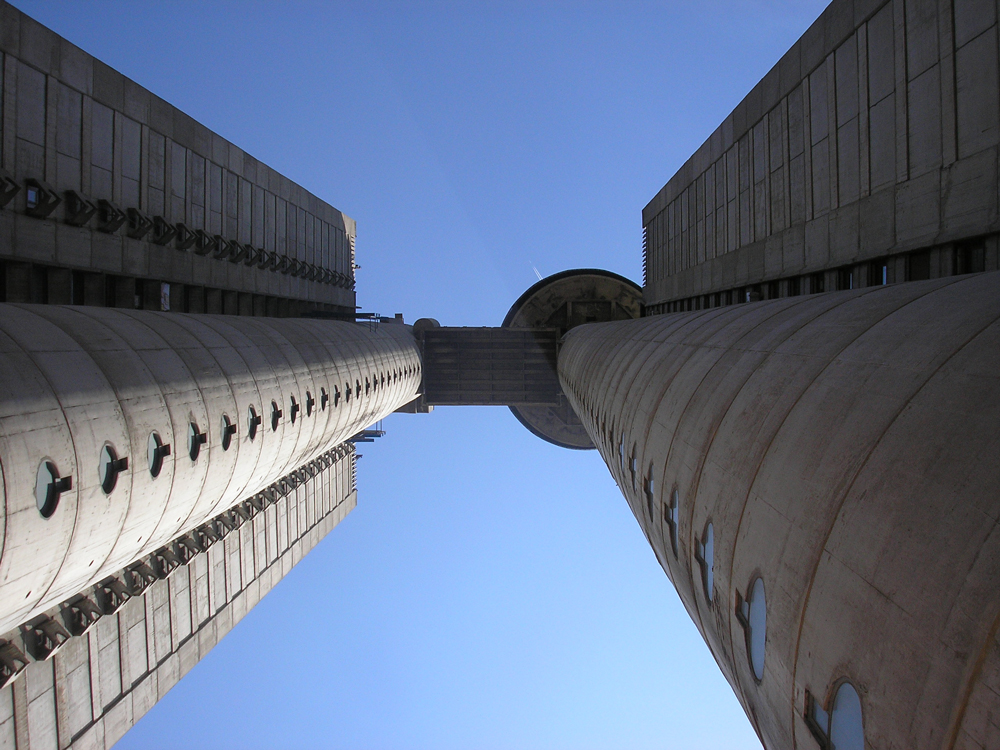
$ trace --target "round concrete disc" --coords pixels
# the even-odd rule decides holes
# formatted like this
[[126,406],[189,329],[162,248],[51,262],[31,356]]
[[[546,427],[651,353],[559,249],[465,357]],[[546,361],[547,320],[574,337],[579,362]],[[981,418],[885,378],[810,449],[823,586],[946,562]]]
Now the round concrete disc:
[[[640,318],[642,303],[642,289],[633,282],[612,272],[595,269],[580,269],[562,272],[541,280],[526,291],[509,310],[501,327],[509,328],[556,328],[563,335],[570,329],[581,324]],[[526,428],[539,437],[558,446],[574,449],[591,449],[595,447],[565,396],[560,406],[510,406],[511,411]]]

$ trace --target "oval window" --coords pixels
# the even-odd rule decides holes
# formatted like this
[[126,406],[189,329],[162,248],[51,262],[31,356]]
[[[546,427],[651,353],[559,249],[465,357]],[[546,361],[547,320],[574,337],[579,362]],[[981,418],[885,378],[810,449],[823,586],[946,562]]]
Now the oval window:
[[162,470],[163,462],[164,457],[170,455],[170,445],[162,443],[160,436],[155,431],[150,433],[147,442],[147,461],[149,470],[152,477],[156,478]]
[[71,489],[71,477],[61,478],[54,463],[48,460],[43,460],[39,465],[36,474],[36,481],[34,491],[37,509],[42,517],[47,519],[53,515],[57,507],[62,492]]
[[702,569],[703,588],[706,598],[709,603],[713,602],[714,590],[714,530],[712,522],[707,522],[701,544],[699,546],[699,559]]
[[261,417],[257,413],[254,406],[250,405],[248,408],[247,419],[247,435],[252,442],[255,438],[261,421]]
[[123,458],[119,459],[113,447],[109,445],[105,445],[100,452],[99,467],[99,478],[102,489],[106,494],[110,494],[114,489],[116,485],[119,473],[127,468],[127,459]]
[[766,645],[766,600],[763,579],[758,577],[754,582],[749,599],[749,611],[747,619],[747,640],[751,665],[756,679],[760,681],[763,677]]
[[671,548],[673,553],[676,557],[678,553],[678,536],[679,514],[679,490],[675,487],[671,494],[670,506],[666,510],[666,520],[669,529]]
[[223,415],[221,424],[222,432],[222,447],[225,452],[231,447],[232,437],[236,430],[236,425],[229,419],[228,415]]
[[837,750],[864,750],[864,737],[862,713],[860,697],[851,683],[845,682],[838,689],[834,700],[830,718],[830,741]]
[[188,432],[188,450],[189,456],[192,461],[196,461],[199,455],[201,445],[205,443],[207,439],[207,435],[201,432],[195,422],[190,422]]

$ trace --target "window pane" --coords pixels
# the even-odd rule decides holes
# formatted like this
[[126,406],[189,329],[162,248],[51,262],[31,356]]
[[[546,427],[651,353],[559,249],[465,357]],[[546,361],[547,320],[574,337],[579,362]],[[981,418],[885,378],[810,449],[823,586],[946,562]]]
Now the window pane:
[[836,695],[831,713],[830,730],[830,738],[836,750],[864,750],[864,737],[861,706],[860,699],[857,692],[850,683],[844,683],[839,688]]

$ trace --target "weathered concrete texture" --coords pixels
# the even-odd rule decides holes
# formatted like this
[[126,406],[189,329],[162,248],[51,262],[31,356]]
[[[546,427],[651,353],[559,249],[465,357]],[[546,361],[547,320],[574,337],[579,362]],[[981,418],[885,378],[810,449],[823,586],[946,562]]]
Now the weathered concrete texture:
[[[867,746],[873,750],[996,747],[1000,556],[1000,275],[991,273],[659,316],[638,321],[581,326],[567,333],[559,358],[560,380],[677,590],[768,749],[817,747],[804,721],[807,693],[826,708],[838,681],[848,679],[861,695]],[[762,680],[754,678],[744,627],[734,613],[758,576],[766,588],[766,645]],[[697,555],[709,521],[715,531],[712,600]]]
[[[192,529],[416,398],[421,378],[419,354],[410,328],[401,324],[367,325],[317,320],[206,316],[47,305],[2,305],[0,311],[0,459],[5,507],[3,548],[0,557],[0,632],[5,631]],[[44,518],[36,502],[36,473],[42,461],[52,462],[61,477],[72,476],[72,487],[61,493],[55,512]],[[127,462],[112,490],[102,485],[101,458],[107,447]],[[153,432],[172,449],[157,477],[150,470],[147,445]]]
[[[0,258],[279,297],[354,307],[353,278],[355,225],[353,220],[170,105],[0,0],[0,165],[22,185],[22,191],[0,215]],[[110,234],[96,230],[96,217],[80,228],[64,224],[65,201],[46,219],[12,212],[25,207],[25,179],[45,180],[59,194],[71,189],[94,201],[109,200],[124,210],[137,209],[150,218],[159,216],[172,225],[181,222],[192,232],[199,231],[340,274],[343,286],[187,252],[127,236],[125,227]]]
[[[997,11],[996,0],[836,0],[644,209],[645,249],[645,294],[646,306],[854,265],[999,232],[997,163],[1000,128]],[[989,239],[987,270],[997,267],[996,239]],[[889,282],[905,280],[890,269]]]
[[356,505],[356,493],[353,486],[354,451],[267,508],[213,546],[127,602],[115,614],[102,618],[85,635],[71,638],[51,659],[30,664],[13,684],[0,691],[0,747],[22,750],[62,750],[66,748],[109,748],[169,690]]

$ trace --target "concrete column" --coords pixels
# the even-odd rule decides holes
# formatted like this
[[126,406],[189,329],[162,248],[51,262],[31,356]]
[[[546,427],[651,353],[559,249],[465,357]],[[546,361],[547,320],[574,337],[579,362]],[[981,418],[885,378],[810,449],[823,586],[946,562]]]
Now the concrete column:
[[[9,629],[195,527],[328,450],[417,397],[421,375],[419,355],[410,327],[400,324],[364,325],[318,320],[192,315],[106,308],[0,304],[0,497],[4,502],[0,564],[0,633]],[[36,496],[36,474],[46,461],[71,482],[43,517]],[[102,462],[109,455],[123,462],[111,489],[103,479]],[[171,449],[154,477],[149,451],[157,439]],[[365,390],[364,383],[378,375],[379,385]],[[350,400],[344,395],[348,382],[353,390]],[[272,427],[272,411],[281,411]],[[47,482],[41,484],[43,506]]]
[[[805,718],[808,700],[829,711],[837,688],[846,679],[859,693],[867,748],[951,748],[960,736],[969,748],[995,721],[995,704],[984,698],[1000,678],[1000,648],[995,638],[1000,620],[1000,380],[1000,274],[988,273],[575,327],[566,335],[559,357],[559,376],[569,399],[615,478],[656,554],[767,748],[817,747]],[[759,578],[763,583],[766,625],[757,629],[762,661],[755,670],[753,640],[738,613]],[[708,524],[712,524],[714,552],[706,547]]]

